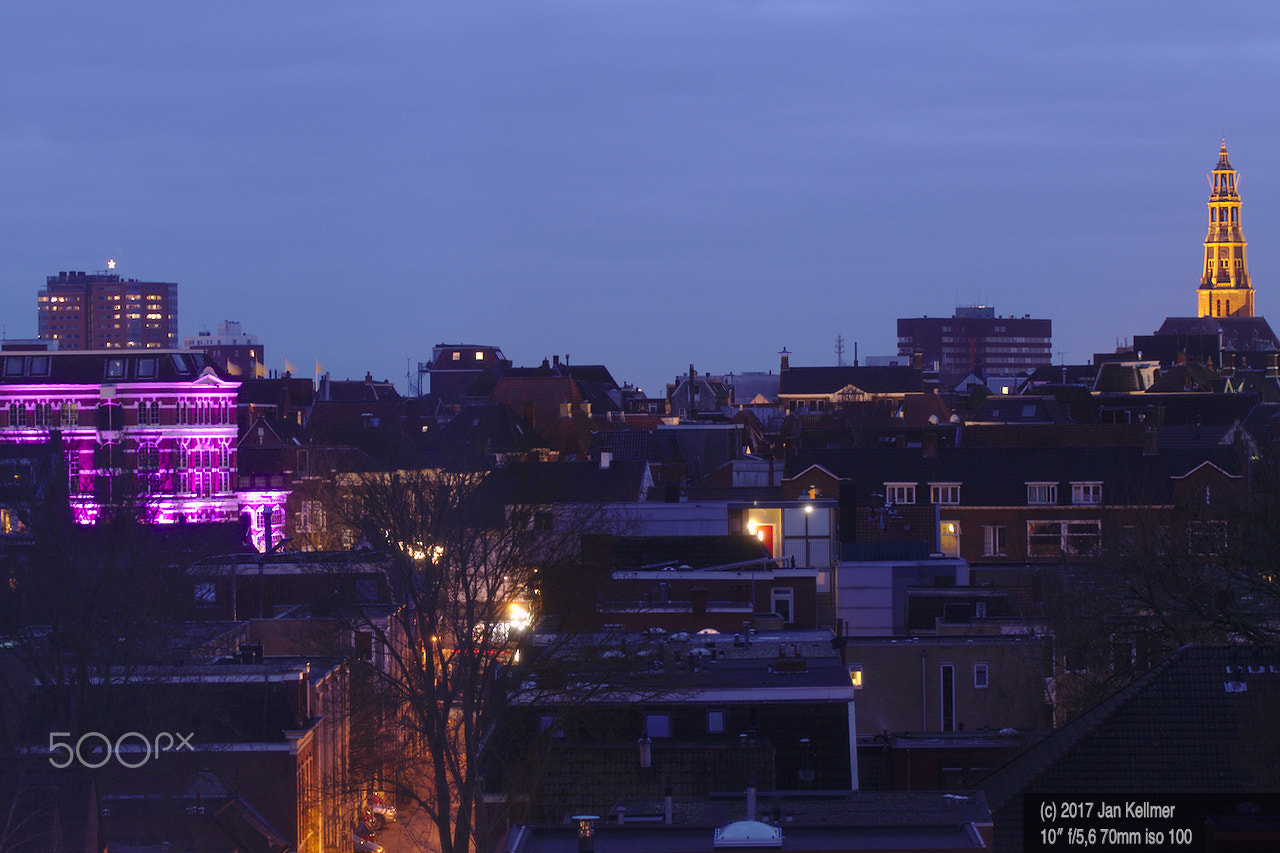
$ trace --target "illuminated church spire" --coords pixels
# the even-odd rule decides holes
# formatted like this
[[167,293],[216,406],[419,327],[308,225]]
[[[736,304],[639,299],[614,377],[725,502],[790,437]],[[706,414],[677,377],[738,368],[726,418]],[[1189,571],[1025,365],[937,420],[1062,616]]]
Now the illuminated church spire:
[[1204,262],[1202,279],[1198,291],[1198,315],[1216,317],[1254,317],[1254,290],[1250,281],[1240,220],[1240,203],[1237,174],[1230,164],[1224,138],[1220,151],[1219,160],[1211,175],[1212,190],[1208,204],[1210,215],[1208,234],[1204,243]]

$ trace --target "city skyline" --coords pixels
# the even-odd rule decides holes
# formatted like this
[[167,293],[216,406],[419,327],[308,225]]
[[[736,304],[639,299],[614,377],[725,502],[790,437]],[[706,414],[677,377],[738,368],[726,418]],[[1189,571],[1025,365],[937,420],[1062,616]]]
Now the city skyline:
[[837,335],[862,356],[896,354],[896,318],[950,315],[957,305],[992,304],[1001,315],[1044,317],[1054,322],[1054,361],[1080,362],[1173,316],[1195,316],[1211,171],[1224,135],[1240,180],[1258,314],[1267,315],[1277,286],[1280,160],[1268,154],[1280,11],[1249,6],[1224,24],[1194,9],[1028,6],[750,3],[598,5],[566,2],[519,9],[313,6],[302,18],[291,8],[62,5],[0,12],[7,31],[24,34],[0,60],[10,85],[0,99],[0,144],[10,176],[1,192],[7,337],[35,337],[35,291],[58,270],[101,270],[112,257],[121,276],[180,283],[180,337],[235,319],[270,348],[272,370],[288,360],[308,375],[316,358],[337,377],[377,376],[397,383],[440,342],[498,345],[517,365],[568,352],[576,363],[599,363],[653,395],[690,363],[710,373],[775,370],[783,346],[797,365],[834,364]]

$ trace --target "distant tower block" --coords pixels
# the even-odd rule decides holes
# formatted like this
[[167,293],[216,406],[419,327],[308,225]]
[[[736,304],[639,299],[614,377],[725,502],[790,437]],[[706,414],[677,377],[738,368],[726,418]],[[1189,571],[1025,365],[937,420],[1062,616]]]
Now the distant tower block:
[[1238,191],[1237,172],[1231,167],[1224,139],[1220,151],[1219,160],[1211,175],[1212,189],[1208,203],[1210,218],[1208,233],[1204,243],[1204,262],[1202,279],[1198,291],[1198,317],[1254,318],[1254,290],[1251,284],[1246,257],[1246,244],[1243,237],[1240,219],[1241,200]]

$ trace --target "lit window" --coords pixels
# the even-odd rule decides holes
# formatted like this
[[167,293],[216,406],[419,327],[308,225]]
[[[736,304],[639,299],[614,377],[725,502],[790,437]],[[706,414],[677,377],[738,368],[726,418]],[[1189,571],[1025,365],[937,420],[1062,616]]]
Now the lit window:
[[1102,503],[1102,482],[1078,482],[1072,484],[1072,503],[1076,505],[1097,505]]
[[989,685],[989,670],[987,662],[976,662],[973,667],[974,677],[974,685],[975,689],[986,689]]
[[854,689],[862,689],[863,685],[863,665],[860,663],[849,664],[848,670],[851,682]]
[[477,351],[475,354],[475,360],[482,361],[484,357],[483,351]]
[[916,485],[911,483],[885,483],[885,490],[886,501],[891,504],[915,504]]
[[452,360],[459,361],[461,357],[461,353],[458,351],[452,352]]
[[1027,504],[1032,505],[1054,505],[1058,504],[1057,489],[1057,483],[1027,483]]

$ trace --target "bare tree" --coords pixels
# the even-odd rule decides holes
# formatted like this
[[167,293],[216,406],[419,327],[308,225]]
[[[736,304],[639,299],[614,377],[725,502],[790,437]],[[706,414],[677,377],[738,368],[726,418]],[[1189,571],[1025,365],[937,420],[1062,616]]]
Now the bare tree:
[[361,629],[369,633],[383,665],[366,668],[366,688],[356,688],[356,704],[380,703],[383,714],[395,714],[391,736],[369,738],[370,723],[353,723],[353,740],[368,748],[352,747],[353,777],[375,777],[403,803],[414,805],[428,815],[437,848],[447,853],[489,848],[515,797],[484,812],[480,755],[486,737],[508,711],[522,686],[519,670],[536,668],[552,657],[562,669],[566,650],[530,642],[530,620],[535,612],[541,575],[576,559],[580,535],[601,521],[600,506],[551,505],[535,496],[536,484],[505,479],[507,488],[498,488],[493,477],[477,472],[418,471],[359,475],[346,480],[340,512],[386,550],[390,586],[401,607],[389,621],[365,620]]

